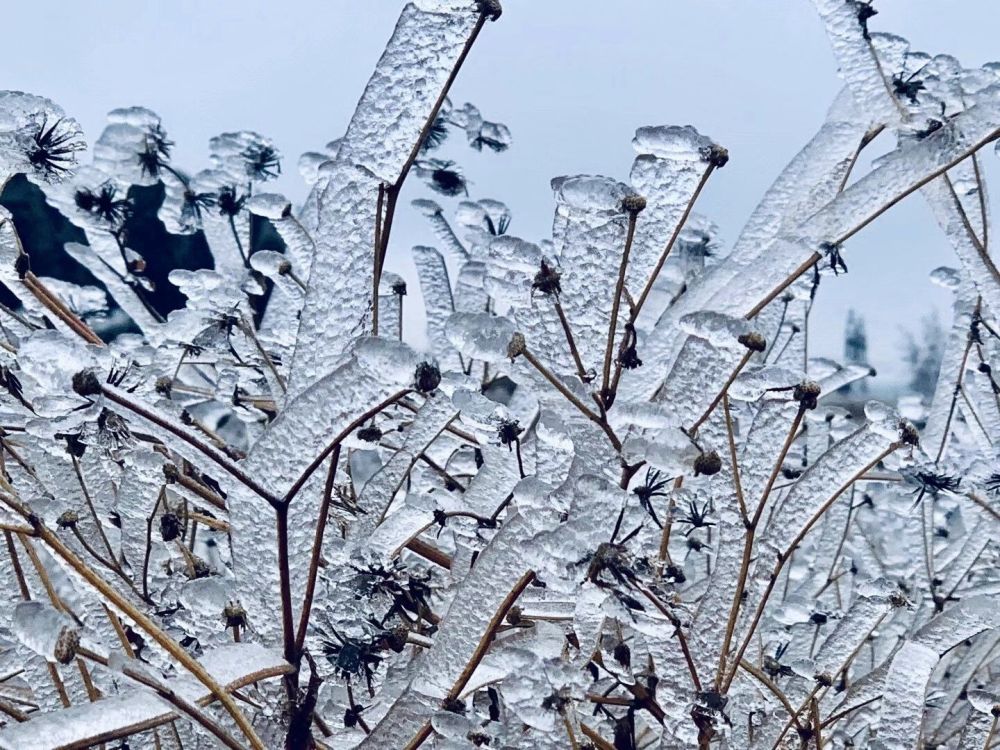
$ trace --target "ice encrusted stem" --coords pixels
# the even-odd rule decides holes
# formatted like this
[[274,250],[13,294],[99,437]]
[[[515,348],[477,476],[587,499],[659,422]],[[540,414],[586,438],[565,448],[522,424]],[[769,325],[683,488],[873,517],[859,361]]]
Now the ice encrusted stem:
[[0,491],[0,500],[12,510],[31,523],[35,536],[39,539],[89,584],[116,607],[127,615],[174,659],[197,679],[219,700],[255,750],[265,750],[265,746],[233,699],[197,661],[182,647],[153,621],[124,597],[71,551],[53,532],[43,525],[38,517],[12,495]]

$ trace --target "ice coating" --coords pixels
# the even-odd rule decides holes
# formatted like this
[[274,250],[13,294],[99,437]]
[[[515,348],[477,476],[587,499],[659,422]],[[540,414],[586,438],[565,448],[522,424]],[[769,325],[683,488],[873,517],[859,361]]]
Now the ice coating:
[[505,359],[508,355],[508,346],[515,331],[515,325],[505,317],[492,315],[488,313],[472,313],[458,312],[449,317],[446,324],[446,334],[449,341],[464,357],[489,362],[495,362]]

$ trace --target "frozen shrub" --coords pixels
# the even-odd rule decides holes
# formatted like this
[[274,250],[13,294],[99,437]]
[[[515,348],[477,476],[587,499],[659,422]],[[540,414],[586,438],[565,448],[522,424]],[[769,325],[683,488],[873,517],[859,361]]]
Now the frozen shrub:
[[[145,108],[115,109],[85,164],[79,127],[51,101],[13,91],[0,94],[0,180],[29,179],[78,234],[64,249],[100,286],[57,281],[33,264],[8,212],[0,213],[0,281],[19,303],[0,308],[0,491],[4,595],[0,748],[129,745],[133,747],[592,748],[988,748],[997,741],[1000,598],[998,567],[1000,276],[991,258],[981,150],[1000,136],[1000,65],[965,70],[954,58],[911,51],[903,39],[877,32],[874,7],[858,0],[815,0],[846,82],[818,133],[777,178],[727,253],[711,221],[691,211],[704,184],[730,159],[727,150],[688,126],[639,127],[629,183],[585,174],[554,178],[554,233],[539,243],[516,237],[505,205],[478,197],[459,164],[440,155],[444,143],[464,137],[471,148],[502,153],[512,142],[507,128],[447,99],[449,85],[473,42],[501,12],[496,0],[419,0],[407,6],[342,138],[299,162],[311,192],[300,207],[267,190],[284,165],[276,144],[248,130],[212,138],[210,168],[192,174],[172,162],[167,126]],[[871,370],[808,356],[809,310],[826,277],[849,272],[850,238],[891,206],[920,190],[956,251],[958,268],[934,272],[955,295],[932,405],[904,416],[876,401],[854,415],[826,398]],[[420,293],[385,268],[402,189],[410,176],[432,191],[411,206],[426,217],[439,245],[413,248]],[[211,267],[168,266],[139,242],[135,203],[147,188],[163,190],[157,213],[168,233],[206,245]],[[403,340],[407,305],[425,305],[430,350],[417,352]],[[899,142],[869,173],[849,179],[861,152],[882,132]],[[186,302],[164,307],[153,268]],[[281,240],[264,249],[254,240],[265,230]],[[129,325],[100,325],[102,313]]]

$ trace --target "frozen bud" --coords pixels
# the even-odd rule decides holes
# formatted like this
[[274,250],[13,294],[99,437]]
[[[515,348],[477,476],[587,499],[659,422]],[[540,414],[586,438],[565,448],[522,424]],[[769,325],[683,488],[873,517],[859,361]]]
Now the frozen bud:
[[738,342],[744,346],[749,350],[753,352],[764,352],[766,348],[766,340],[764,336],[758,332],[754,331],[738,335]]
[[512,336],[507,349],[507,357],[513,360],[524,353],[527,349],[525,337],[522,333],[516,332]]
[[638,214],[646,208],[647,202],[643,196],[636,194],[629,194],[622,199],[621,206],[622,210],[630,214]]
[[102,391],[101,381],[93,370],[84,370],[74,374],[72,381],[73,390],[79,395],[84,396],[93,396],[100,395]]
[[432,392],[437,388],[441,381],[441,374],[439,368],[432,363],[426,362],[420,362],[416,368],[414,378],[414,386],[416,390],[422,393],[428,393]]
[[900,438],[901,442],[906,445],[915,446],[919,445],[919,434],[915,426],[908,420],[901,420],[899,424]]
[[819,384],[807,380],[796,385],[793,391],[793,398],[800,403],[800,408],[804,410],[809,409],[815,409],[818,404],[818,398],[821,392]]
[[712,144],[701,149],[701,158],[715,168],[722,168],[728,163],[729,157],[728,150],[717,144]]
[[721,459],[717,451],[713,451],[699,454],[695,459],[693,464],[695,476],[701,475],[710,476],[716,474],[721,470],[722,464]]
[[478,0],[478,9],[481,14],[493,21],[497,21],[502,14],[502,6],[500,0]]
[[60,529],[65,529],[74,527],[78,523],[79,519],[78,513],[73,510],[67,510],[60,515],[57,520],[57,527]]
[[278,263],[277,268],[278,273],[282,275],[286,275],[290,273],[292,269],[292,264],[287,259],[283,259]]
[[394,283],[391,288],[393,293],[398,296],[407,296],[407,286],[405,282],[400,280]]
[[55,644],[53,655],[57,662],[65,665],[71,663],[76,656],[80,641],[80,634],[78,630],[67,626],[61,630]]
[[163,514],[160,519],[160,531],[163,541],[168,542],[172,541],[180,536],[181,528],[181,523],[179,517],[173,513],[169,512]]
[[172,483],[177,482],[180,476],[180,472],[177,466],[173,464],[164,464],[162,471],[167,482]]

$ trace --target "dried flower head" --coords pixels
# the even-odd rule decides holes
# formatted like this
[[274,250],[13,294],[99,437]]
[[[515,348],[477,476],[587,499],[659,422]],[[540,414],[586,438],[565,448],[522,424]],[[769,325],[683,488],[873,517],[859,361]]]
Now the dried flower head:
[[700,453],[695,459],[693,465],[695,476],[701,475],[710,476],[716,474],[721,470],[722,464],[720,456],[717,451],[714,450]]
[[437,389],[441,381],[441,374],[437,365],[429,362],[420,362],[416,367],[414,377],[414,387],[418,392],[426,394],[432,392]]
[[766,351],[766,340],[764,336],[758,332],[754,331],[738,335],[738,342],[752,352],[760,353]]

